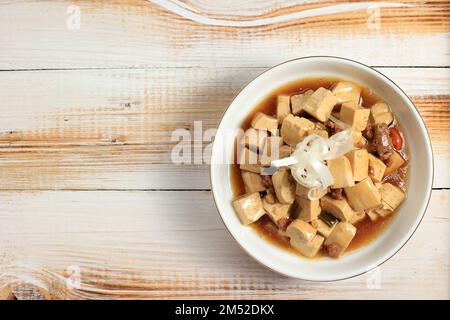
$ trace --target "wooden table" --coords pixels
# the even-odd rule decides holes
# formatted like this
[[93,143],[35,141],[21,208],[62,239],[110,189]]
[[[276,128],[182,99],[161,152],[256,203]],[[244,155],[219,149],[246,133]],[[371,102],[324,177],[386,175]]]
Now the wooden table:
[[[3,1],[0,8],[0,297],[37,298],[268,298],[285,299],[342,298],[450,298],[449,174],[450,96],[449,50],[450,6],[449,1],[399,1],[395,3],[343,3],[336,1],[257,0],[245,1],[170,0],[112,1]],[[170,162],[170,153],[175,143],[170,136],[177,127],[192,130],[194,121],[203,121],[203,129],[215,127],[222,113],[242,87],[265,69],[286,60],[307,55],[337,55],[357,60],[375,67],[399,84],[415,102],[425,120],[433,142],[436,173],[432,199],[424,220],[411,240],[397,255],[372,273],[335,283],[315,283],[285,278],[264,268],[245,254],[226,231],[212,202],[207,165],[175,165]]]

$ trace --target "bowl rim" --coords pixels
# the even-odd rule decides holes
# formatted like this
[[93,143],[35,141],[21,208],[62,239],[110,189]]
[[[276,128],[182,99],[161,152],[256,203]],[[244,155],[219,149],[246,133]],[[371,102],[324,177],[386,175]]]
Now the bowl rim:
[[[416,113],[422,124],[426,134],[427,141],[431,151],[431,184],[425,207],[416,226],[409,236],[396,251],[384,258],[378,264],[371,266],[364,271],[350,276],[332,279],[320,280],[322,279],[311,279],[304,277],[297,277],[272,268],[264,263],[255,255],[245,248],[229,229],[218,207],[213,185],[212,180],[212,172],[213,168],[212,161],[213,152],[211,151],[209,169],[209,179],[211,192],[215,208],[220,217],[225,228],[242,250],[259,264],[272,271],[285,277],[294,278],[305,281],[314,282],[333,282],[351,279],[358,276],[363,275],[379,267],[397,254],[409,241],[415,233],[421,224],[429,206],[431,198],[434,182],[434,153],[429,132],[421,115],[417,108],[409,96],[405,93],[403,89],[399,86],[387,76],[381,72],[370,66],[355,60],[343,57],[328,55],[314,55],[295,58],[280,63],[266,69],[244,85],[240,91],[236,94],[223,112],[217,125],[218,129],[230,107],[241,93],[253,82],[265,74],[282,65],[296,61],[312,59],[329,59],[339,61],[346,61],[378,73],[382,78],[398,89],[414,108],[414,112]],[[214,150],[214,143],[212,150]]]

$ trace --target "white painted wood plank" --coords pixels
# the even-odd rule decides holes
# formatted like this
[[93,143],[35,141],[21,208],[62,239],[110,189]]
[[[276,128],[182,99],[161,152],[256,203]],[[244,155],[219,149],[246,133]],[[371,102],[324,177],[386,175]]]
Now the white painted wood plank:
[[[222,113],[242,87],[265,69],[261,68],[190,68],[174,69],[159,68],[140,70],[112,70],[42,71],[0,72],[0,176],[3,189],[209,189],[209,179],[206,165],[175,165],[171,163],[170,153],[176,142],[171,141],[171,131],[184,127],[192,132],[194,121],[202,121],[204,129],[216,127]],[[380,68],[380,70],[401,86],[415,101],[429,128],[433,142],[437,172],[447,170],[449,158],[450,113],[450,75],[447,69],[423,68]],[[448,175],[438,174],[435,181],[435,187],[449,187]]]
[[[433,191],[432,200],[424,220],[412,239],[398,254],[381,267],[381,281],[379,289],[370,289],[367,284],[372,275],[365,275],[344,281],[332,283],[314,283],[285,278],[266,269],[248,257],[229,235],[216,212],[209,192],[0,192],[0,224],[2,228],[0,235],[0,272],[11,272],[10,279],[14,276],[29,277],[32,283],[43,280],[55,295],[62,294],[72,297],[121,297],[174,298],[265,298],[269,297],[286,299],[309,298],[409,298],[449,298],[450,253],[448,228],[449,218],[449,191]],[[80,267],[81,290],[67,290],[65,280],[62,276],[67,275],[66,268]],[[0,287],[6,278],[0,276]]]
[[[80,12],[80,29],[68,27],[74,21],[73,1],[59,0],[50,2],[34,1],[2,3],[0,13],[0,69],[82,68],[139,67],[177,67],[208,66],[253,67],[270,66],[297,57],[313,55],[331,55],[342,56],[379,66],[448,66],[449,8],[442,2],[419,3],[398,8],[382,8],[379,12],[380,22],[379,27],[367,27],[371,13],[364,9],[330,15],[288,20],[259,27],[247,28],[213,26],[189,20],[150,1],[77,1],[76,5]],[[317,1],[316,4],[293,5],[281,10],[270,2],[265,5],[270,11],[252,20],[275,16],[276,22],[280,16],[289,15],[324,6],[330,6],[329,2]],[[238,17],[219,16],[227,13],[220,9],[214,13],[215,6],[210,6],[202,15],[238,21],[246,18],[239,17],[239,7],[235,8]],[[216,7],[226,6],[227,1],[223,0]],[[264,4],[260,3],[258,7],[264,9]],[[244,6],[243,15],[248,10]]]
[[[300,10],[314,8],[328,6],[330,11],[336,11],[341,1],[335,0],[284,0],[248,0],[244,2],[237,0],[220,1],[198,0],[183,0],[184,8],[201,13],[206,16],[217,16],[223,18],[239,18],[248,20],[257,19],[274,13],[282,10],[290,12],[292,10],[285,10],[298,8]],[[399,8],[406,7],[413,5],[419,6],[422,0],[412,0],[410,1],[393,1],[390,3],[382,1],[373,1],[369,4],[382,8],[386,8],[390,6]],[[154,3],[172,2],[176,4],[177,2],[173,0],[153,0]],[[363,8],[366,8],[367,2],[360,1]],[[284,17],[286,14],[280,13],[278,16]],[[180,8],[182,3],[178,2]],[[432,3],[437,1],[429,1]]]

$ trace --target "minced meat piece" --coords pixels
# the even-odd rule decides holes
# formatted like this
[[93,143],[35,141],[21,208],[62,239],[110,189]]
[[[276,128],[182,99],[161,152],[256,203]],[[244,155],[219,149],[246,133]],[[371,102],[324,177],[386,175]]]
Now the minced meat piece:
[[393,153],[393,149],[388,126],[384,123],[376,124],[373,130],[373,138],[369,146],[371,151],[376,152],[381,160],[385,161],[390,158]]
[[372,140],[373,136],[373,129],[372,124],[368,120],[366,128],[362,131],[362,135],[368,140]]
[[280,218],[277,222],[276,224],[281,230],[285,231],[287,227],[292,221],[292,219],[288,217],[284,217],[286,218]]
[[341,252],[341,249],[335,244],[331,244],[327,246],[326,247],[327,252],[330,257],[337,258]]
[[344,199],[343,192],[343,188],[338,188],[336,189],[331,189],[330,194],[330,195],[333,199],[340,200]]
[[274,193],[274,189],[272,180],[272,176],[268,175],[263,175],[262,178],[262,183],[265,188],[270,192],[268,193]]
[[408,166],[406,165],[401,167],[383,179],[383,182],[388,182],[398,187],[403,191],[405,192],[406,188],[405,184],[407,177]]
[[331,136],[343,130],[343,129],[336,125],[333,121],[330,120],[326,120],[324,123],[325,126],[328,130],[330,136]]

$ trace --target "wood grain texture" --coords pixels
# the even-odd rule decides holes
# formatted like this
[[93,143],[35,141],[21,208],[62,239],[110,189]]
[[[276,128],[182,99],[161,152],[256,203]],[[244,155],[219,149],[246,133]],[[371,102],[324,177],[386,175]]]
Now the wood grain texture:
[[[233,97],[264,68],[184,68],[180,69],[42,71],[2,72],[0,78],[0,150],[0,174],[3,189],[209,189],[209,180],[206,165],[173,165],[170,157],[171,151],[176,142],[171,139],[172,131],[179,128],[193,129],[194,121],[201,121],[204,129],[215,127]],[[379,68],[384,73],[401,86],[417,105],[430,131],[434,149],[437,169],[446,171],[449,158],[450,122],[450,75],[447,69],[431,68]],[[437,174],[434,187],[450,187],[449,175]],[[27,88],[27,94],[23,95],[23,88]]]
[[[449,67],[450,4],[446,1],[397,1],[399,7],[381,7],[379,12],[362,8],[338,12],[342,2],[331,0],[269,0],[229,1],[185,0],[178,3],[201,17],[197,22],[178,10],[163,9],[161,0],[0,1],[0,299],[135,298],[247,298],[251,299],[378,298],[450,298],[450,268],[449,232],[450,176],[448,166],[450,155],[450,76]],[[286,60],[309,55],[334,55],[347,57],[374,66],[402,87],[413,100],[426,122],[433,144],[436,174],[433,194],[426,216],[414,236],[401,251],[374,273],[335,283],[314,283],[285,278],[265,269],[244,253],[224,228],[212,201],[206,164],[175,166],[170,162],[171,132],[180,127],[192,131],[194,121],[202,120],[204,128],[214,128],[232,99],[246,84],[267,68]],[[81,10],[80,29],[72,29],[67,26],[74,4]],[[210,19],[224,21],[238,26],[213,26]],[[322,12],[305,18],[291,18],[300,13],[315,13]],[[374,12],[379,14],[379,28],[373,25]],[[243,22],[258,24],[253,27],[239,27]],[[360,1],[350,1],[349,6],[360,5]],[[372,284],[378,277],[381,281],[379,287]]]
[[[318,55],[332,55],[343,56],[372,65],[385,66],[448,66],[448,40],[450,7],[446,1],[415,2],[413,6],[380,9],[380,28],[367,27],[370,14],[365,10],[361,10],[289,21],[251,28],[216,27],[194,22],[148,1],[59,1],[9,1],[1,4],[0,17],[2,28],[0,35],[0,69],[83,68],[134,67],[191,67],[195,66],[266,67],[301,56]],[[317,7],[334,5],[332,1],[316,1],[305,4],[290,2],[276,7],[272,1],[266,0],[258,2],[254,19],[268,16],[272,17]],[[217,16],[232,19],[240,19],[239,15],[230,17],[230,4],[226,1],[214,1],[202,6],[192,3],[206,16]],[[67,9],[75,3],[81,10],[80,29],[69,29],[66,22],[71,16]],[[253,2],[232,7],[238,12],[241,6],[246,13],[257,5]]]
[[[335,283],[314,283],[285,278],[266,269],[247,256],[226,231],[215,209],[209,192],[80,192],[0,192],[0,219],[2,226],[0,237],[0,272],[11,271],[10,280],[28,277],[28,282],[50,291],[54,298],[93,298],[104,297],[127,298],[281,298],[285,299],[306,298],[441,298],[449,296],[450,255],[448,250],[449,234],[449,191],[433,191],[431,205],[423,222],[410,242],[393,258],[381,266],[381,287],[377,290],[369,290],[371,274]],[[71,270],[79,270],[80,289],[67,289],[66,282]]]

